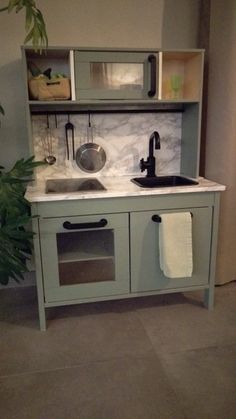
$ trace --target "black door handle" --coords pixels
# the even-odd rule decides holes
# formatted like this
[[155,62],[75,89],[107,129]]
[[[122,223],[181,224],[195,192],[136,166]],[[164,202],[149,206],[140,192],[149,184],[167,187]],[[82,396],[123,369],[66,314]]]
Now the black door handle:
[[152,54],[148,56],[148,61],[150,62],[151,68],[151,76],[150,81],[151,79],[150,85],[150,89],[148,92],[148,96],[151,97],[155,96],[156,92],[156,56]]
[[106,226],[107,224],[107,220],[105,219],[101,219],[101,220],[97,222],[79,223],[75,223],[75,224],[68,221],[66,221],[63,223],[63,227],[68,230],[80,229],[101,228]]

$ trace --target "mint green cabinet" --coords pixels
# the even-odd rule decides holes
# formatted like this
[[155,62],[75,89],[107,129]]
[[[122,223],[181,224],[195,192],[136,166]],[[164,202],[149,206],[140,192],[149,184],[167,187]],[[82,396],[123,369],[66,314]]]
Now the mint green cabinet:
[[[119,197],[100,199],[61,200],[57,202],[40,202],[32,205],[32,213],[38,217],[33,218],[36,271],[40,324],[41,331],[46,329],[46,308],[86,302],[128,298],[156,294],[200,290],[204,291],[204,303],[209,308],[213,307],[214,295],[215,263],[218,225],[219,192],[205,192],[203,193],[186,193],[149,196]],[[152,220],[152,215],[189,210],[192,214],[193,266],[193,276],[188,278],[170,279],[164,276],[160,268],[158,238],[160,225]]]
[[53,302],[72,301],[76,299],[90,298],[109,295],[126,293],[129,292],[129,246],[128,223],[128,214],[112,214],[100,215],[88,216],[48,218],[40,220],[40,237],[44,282],[45,302]]
[[[209,282],[209,268],[211,247],[212,227],[212,207],[204,207],[202,208],[189,208],[173,210],[164,209],[152,211],[143,211],[131,213],[130,222],[131,258],[131,292],[139,292],[185,288],[196,286],[207,285]],[[160,268],[159,253],[159,231],[160,223],[152,221],[152,216],[157,214],[164,213],[179,212],[181,211],[189,211],[192,213],[193,267],[193,272],[192,277],[184,278],[166,278]]]

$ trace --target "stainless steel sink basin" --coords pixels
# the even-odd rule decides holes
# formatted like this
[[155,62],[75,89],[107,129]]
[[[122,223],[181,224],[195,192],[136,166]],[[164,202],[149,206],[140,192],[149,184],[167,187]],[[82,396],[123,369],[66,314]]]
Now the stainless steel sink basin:
[[61,193],[76,192],[97,191],[102,190],[106,190],[106,189],[97,178],[84,178],[76,179],[70,178],[72,179],[51,179],[46,181],[46,192],[47,194],[52,193]]
[[198,182],[188,178],[181,176],[171,175],[170,176],[166,176],[144,177],[139,177],[131,179],[131,181],[141,187],[146,188],[170,187],[190,185],[196,185],[199,183]]

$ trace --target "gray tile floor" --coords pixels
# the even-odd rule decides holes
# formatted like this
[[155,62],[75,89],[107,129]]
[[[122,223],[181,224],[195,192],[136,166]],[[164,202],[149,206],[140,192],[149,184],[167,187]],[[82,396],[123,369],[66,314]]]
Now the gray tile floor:
[[216,288],[215,309],[211,312],[202,307],[202,293],[177,294],[109,302],[96,303],[51,309],[48,313],[48,332],[40,332],[38,328],[36,295],[34,287],[0,290],[0,419],[190,419],[236,419],[236,282]]

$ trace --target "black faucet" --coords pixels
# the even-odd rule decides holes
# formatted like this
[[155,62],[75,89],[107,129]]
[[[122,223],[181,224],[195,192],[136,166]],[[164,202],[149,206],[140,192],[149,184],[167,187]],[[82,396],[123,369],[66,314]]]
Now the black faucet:
[[154,141],[155,139],[155,150],[160,149],[160,136],[158,132],[156,131],[154,131],[151,135],[149,139],[149,156],[148,156],[146,161],[144,161],[143,157],[140,161],[140,168],[142,173],[145,170],[147,170],[147,177],[155,177],[155,158],[153,153]]

